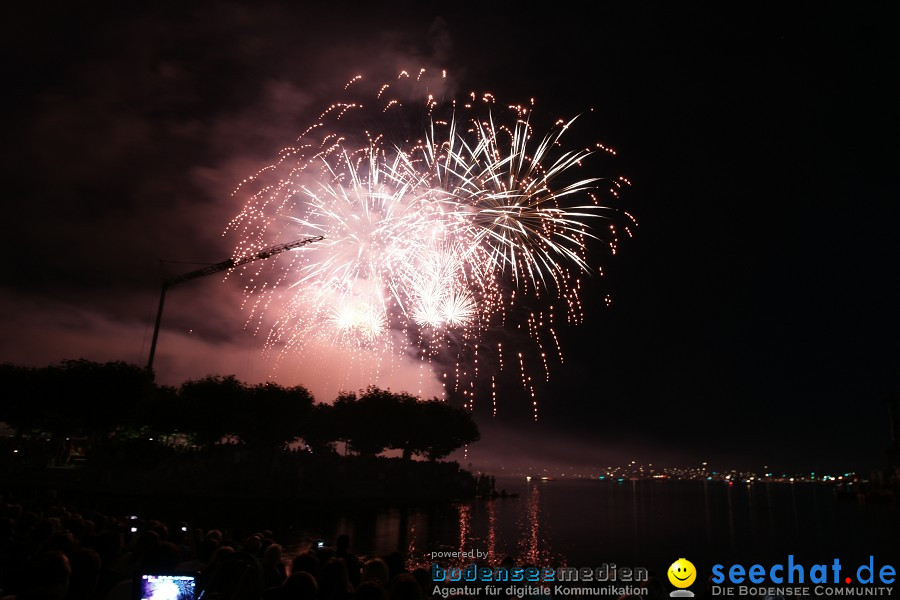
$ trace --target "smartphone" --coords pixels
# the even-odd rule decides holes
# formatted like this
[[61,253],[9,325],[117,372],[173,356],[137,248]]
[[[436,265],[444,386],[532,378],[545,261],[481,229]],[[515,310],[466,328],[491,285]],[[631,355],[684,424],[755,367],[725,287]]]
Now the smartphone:
[[138,588],[140,600],[195,600],[197,589],[196,576],[191,574],[145,573],[140,576]]
[[325,546],[325,544],[324,540],[323,540],[319,539],[321,540],[316,540],[315,545],[316,548],[319,549],[323,549]]

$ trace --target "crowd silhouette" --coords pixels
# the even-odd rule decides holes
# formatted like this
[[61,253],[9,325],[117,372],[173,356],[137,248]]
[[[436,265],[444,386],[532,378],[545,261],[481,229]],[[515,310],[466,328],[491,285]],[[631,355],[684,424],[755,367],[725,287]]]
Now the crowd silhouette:
[[309,549],[297,548],[288,555],[271,530],[244,532],[222,528],[205,530],[180,522],[167,523],[160,520],[144,520],[129,516],[110,516],[95,511],[84,515],[53,502],[27,503],[0,501],[0,598],[12,600],[134,600],[137,580],[141,574],[195,574],[204,598],[238,600],[423,600],[428,594],[428,572],[424,569],[407,569],[405,558],[398,551],[386,556],[356,557],[351,548],[351,539],[346,535],[338,535],[333,544],[315,544]]
[[[460,584],[433,581],[425,556],[407,557],[397,550],[384,555],[355,554],[349,535],[338,534],[331,545],[319,539],[311,544],[281,539],[271,530],[235,526],[205,529],[183,521],[144,519],[129,515],[113,516],[94,510],[80,512],[64,505],[54,491],[46,494],[30,501],[0,496],[0,600],[134,600],[147,597],[140,595],[139,579],[144,574],[190,575],[196,577],[196,600],[422,600],[454,598],[475,599],[490,596],[504,600],[514,597],[532,600],[548,600],[554,595],[533,590],[542,584],[525,582],[515,585],[532,587],[532,591],[511,596],[505,593],[441,594],[441,583],[452,587]],[[637,583],[641,591],[617,600],[662,600],[667,597],[661,580],[651,572],[649,579]],[[528,568],[535,564],[520,564],[508,555],[495,565],[508,571],[517,566]],[[701,598],[710,597],[709,585],[698,585]],[[476,581],[473,588],[485,588],[493,584]]]

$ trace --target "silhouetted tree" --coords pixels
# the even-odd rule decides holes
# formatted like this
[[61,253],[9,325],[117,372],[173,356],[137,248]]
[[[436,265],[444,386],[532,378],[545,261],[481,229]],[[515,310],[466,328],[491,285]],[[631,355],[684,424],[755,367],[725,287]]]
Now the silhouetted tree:
[[40,368],[30,368],[5,365],[0,370],[0,385],[9,392],[10,402],[3,403],[5,409],[0,418],[20,431],[42,430],[50,433],[56,438],[72,435],[89,435],[94,443],[102,443],[119,430],[135,423],[136,409],[141,399],[153,391],[152,377],[142,367],[122,362],[98,363],[80,359]]
[[328,404],[320,403],[312,406],[302,437],[307,446],[315,453],[330,453],[335,451],[334,444],[339,438],[334,406]]
[[36,429],[40,426],[42,412],[34,397],[34,392],[37,381],[36,369],[4,363],[0,367],[0,387],[3,391],[4,401],[0,403],[0,420],[15,428],[18,434]]
[[313,405],[313,397],[307,389],[301,386],[283,387],[273,383],[266,383],[244,388],[245,400],[236,415],[238,419],[233,430],[243,442],[251,446],[260,447],[281,447],[295,440],[304,434]]
[[345,441],[351,450],[363,455],[376,455],[390,447],[393,430],[399,426],[396,420],[399,412],[398,408],[401,401],[392,393],[371,386],[358,397],[354,392],[340,394],[334,403],[333,409],[338,440]]
[[154,386],[152,376],[143,367],[119,361],[100,364],[82,359],[65,361],[57,368],[53,392],[56,396],[56,404],[62,417],[70,419],[74,429],[89,434],[95,443],[102,443],[119,430],[134,426],[140,400],[145,396],[151,394]]
[[396,393],[371,386],[358,396],[354,393],[342,393],[334,403],[335,418],[340,439],[346,441],[351,449],[361,454],[375,455],[387,449],[400,449],[407,460],[417,453],[433,460],[445,457],[455,449],[479,439],[478,429],[469,413],[437,400],[421,401],[407,393]]
[[453,407],[436,399],[419,404],[420,416],[416,427],[412,429],[413,435],[418,439],[410,446],[417,452],[423,454],[430,460],[440,459],[448,455],[455,450],[467,444],[474,443],[480,439],[480,433],[469,411]]
[[478,429],[469,413],[437,400],[420,401],[408,393],[397,393],[371,386],[358,393],[342,393],[332,405],[314,404],[312,395],[303,386],[285,387],[271,383],[247,385],[230,376],[214,376],[184,382],[178,389],[155,385],[150,374],[141,367],[121,362],[95,363],[82,359],[41,368],[0,365],[0,388],[4,393],[4,402],[0,402],[0,419],[25,434],[32,432],[50,433],[56,447],[69,435],[88,435],[93,444],[102,444],[116,436],[149,438],[177,433],[185,434],[198,445],[210,446],[232,435],[252,448],[278,448],[301,437],[314,452],[333,452],[335,441],[345,441],[349,449],[363,455],[375,455],[389,449],[400,450],[408,460],[416,454],[434,460],[445,457],[459,447],[479,439]]
[[285,387],[272,383],[259,384],[250,386],[239,381],[233,376],[211,376],[201,380],[184,382],[179,390],[180,409],[172,415],[174,428],[192,434],[199,445],[213,444],[227,436],[236,436],[241,442],[253,447],[280,447],[302,436],[307,426],[314,399],[307,389],[301,386]]
[[186,381],[180,386],[178,394],[180,402],[179,410],[171,416],[173,425],[178,429],[190,434],[198,445],[206,446],[217,443],[227,436],[237,435],[238,423],[237,415],[242,410],[250,410],[244,385],[233,376],[209,376],[203,379]]
[[178,389],[170,386],[156,386],[148,394],[143,397],[141,405],[136,409],[136,415],[132,432],[145,432],[159,436],[183,433],[191,437],[185,429],[185,418],[181,415],[185,410],[184,402],[178,393]]

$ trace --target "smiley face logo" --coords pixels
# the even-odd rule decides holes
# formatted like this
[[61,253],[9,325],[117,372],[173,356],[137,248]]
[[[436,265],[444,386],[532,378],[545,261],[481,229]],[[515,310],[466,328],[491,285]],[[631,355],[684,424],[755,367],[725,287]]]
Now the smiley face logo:
[[692,585],[696,578],[696,570],[693,564],[684,558],[680,558],[671,564],[668,570],[668,577],[671,584],[677,588],[686,588]]

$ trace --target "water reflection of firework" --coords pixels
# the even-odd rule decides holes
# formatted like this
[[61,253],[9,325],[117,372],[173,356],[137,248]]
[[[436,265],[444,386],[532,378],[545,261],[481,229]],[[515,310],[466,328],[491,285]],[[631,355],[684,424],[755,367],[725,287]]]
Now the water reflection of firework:
[[[550,374],[544,344],[549,339],[562,360],[554,327],[557,322],[581,322],[580,276],[591,271],[588,261],[589,220],[611,214],[599,204],[600,179],[574,175],[587,158],[603,146],[565,150],[562,137],[575,120],[561,121],[544,137],[535,137],[531,106],[499,106],[492,94],[471,94],[463,101],[438,102],[425,84],[403,72],[394,83],[380,85],[367,96],[362,78],[356,76],[345,89],[348,100],[331,105],[292,147],[284,149],[276,162],[244,181],[237,191],[248,199],[229,227],[241,236],[234,255],[238,259],[287,236],[322,235],[325,241],[298,249],[272,266],[257,263],[244,271],[250,322],[261,325],[263,313],[275,309],[278,315],[266,343],[300,351],[307,340],[323,340],[349,348],[383,351],[386,358],[406,356],[445,363],[455,347],[458,359],[475,360],[471,376],[478,375],[477,352],[486,331],[511,326],[527,331],[537,345],[545,373]],[[522,388],[533,397],[534,385],[520,353]],[[521,311],[523,298],[547,298],[543,309]],[[445,388],[460,391],[460,367],[451,379],[444,373]],[[617,196],[626,179],[606,180],[607,191]],[[419,132],[399,134],[417,122],[425,123]],[[615,225],[610,225],[610,248],[615,250]]]

